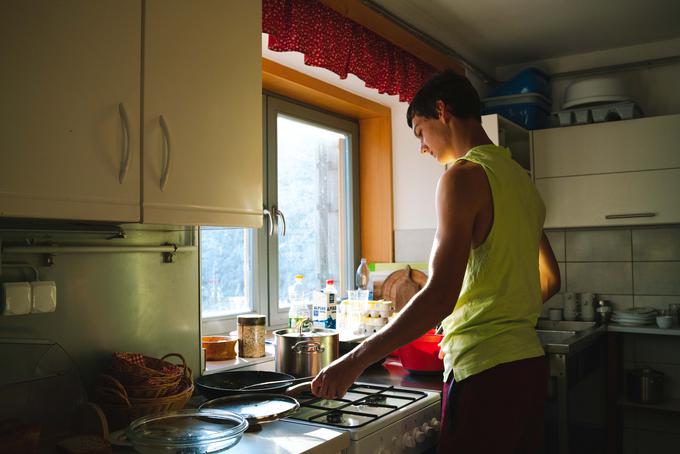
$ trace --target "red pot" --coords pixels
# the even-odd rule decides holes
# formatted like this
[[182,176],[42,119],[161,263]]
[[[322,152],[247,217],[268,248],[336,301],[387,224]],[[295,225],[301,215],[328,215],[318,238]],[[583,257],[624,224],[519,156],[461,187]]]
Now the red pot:
[[401,361],[403,367],[411,372],[439,372],[444,370],[443,360],[439,359],[438,356],[440,349],[439,344],[443,338],[443,335],[434,334],[435,330],[430,330],[428,333],[412,342],[403,346],[396,351]]

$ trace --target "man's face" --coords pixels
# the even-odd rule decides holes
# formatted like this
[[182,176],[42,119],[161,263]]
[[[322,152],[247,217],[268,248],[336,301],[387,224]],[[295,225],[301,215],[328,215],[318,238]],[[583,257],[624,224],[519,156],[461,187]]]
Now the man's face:
[[446,130],[445,125],[440,118],[426,118],[415,114],[412,121],[414,134],[420,141],[420,154],[428,154],[435,158],[440,163],[445,164],[448,160],[445,156],[446,149],[445,144],[445,137]]

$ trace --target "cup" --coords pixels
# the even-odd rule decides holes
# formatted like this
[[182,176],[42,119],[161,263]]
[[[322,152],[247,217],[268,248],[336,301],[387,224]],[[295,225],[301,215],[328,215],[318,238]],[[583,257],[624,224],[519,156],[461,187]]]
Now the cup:
[[550,308],[549,311],[549,319],[553,321],[561,321],[562,319],[562,314],[563,310],[560,308]]
[[564,307],[565,311],[571,311],[576,312],[578,308],[577,305],[576,294],[571,292],[566,292],[564,298]]
[[581,306],[589,306],[587,305],[593,306],[595,299],[595,294],[593,293],[581,293],[580,296]]

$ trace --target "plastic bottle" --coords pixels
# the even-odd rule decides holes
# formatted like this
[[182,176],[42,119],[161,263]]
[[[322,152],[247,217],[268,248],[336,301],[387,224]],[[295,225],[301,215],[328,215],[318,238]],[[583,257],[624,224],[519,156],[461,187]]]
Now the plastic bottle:
[[289,322],[288,324],[289,328],[296,328],[299,322],[305,319],[310,319],[311,315],[305,299],[305,291],[303,282],[304,276],[302,275],[296,275],[294,284],[289,287],[288,294],[290,306],[288,318]]
[[361,263],[357,269],[355,278],[356,290],[367,290],[369,281],[369,271],[366,260],[365,258],[361,258]]
[[337,289],[335,288],[333,280],[326,280],[326,286],[321,294],[315,295],[315,299],[313,309],[313,323],[316,328],[332,329],[336,329],[337,303]]

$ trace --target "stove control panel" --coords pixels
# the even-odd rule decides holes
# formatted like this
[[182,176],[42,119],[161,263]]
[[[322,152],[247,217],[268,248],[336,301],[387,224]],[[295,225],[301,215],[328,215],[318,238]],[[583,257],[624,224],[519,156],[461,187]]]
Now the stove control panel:
[[415,454],[422,453],[435,446],[439,435],[441,407],[440,402],[438,402],[420,409],[389,425],[381,428],[368,436],[352,443],[347,454]]

